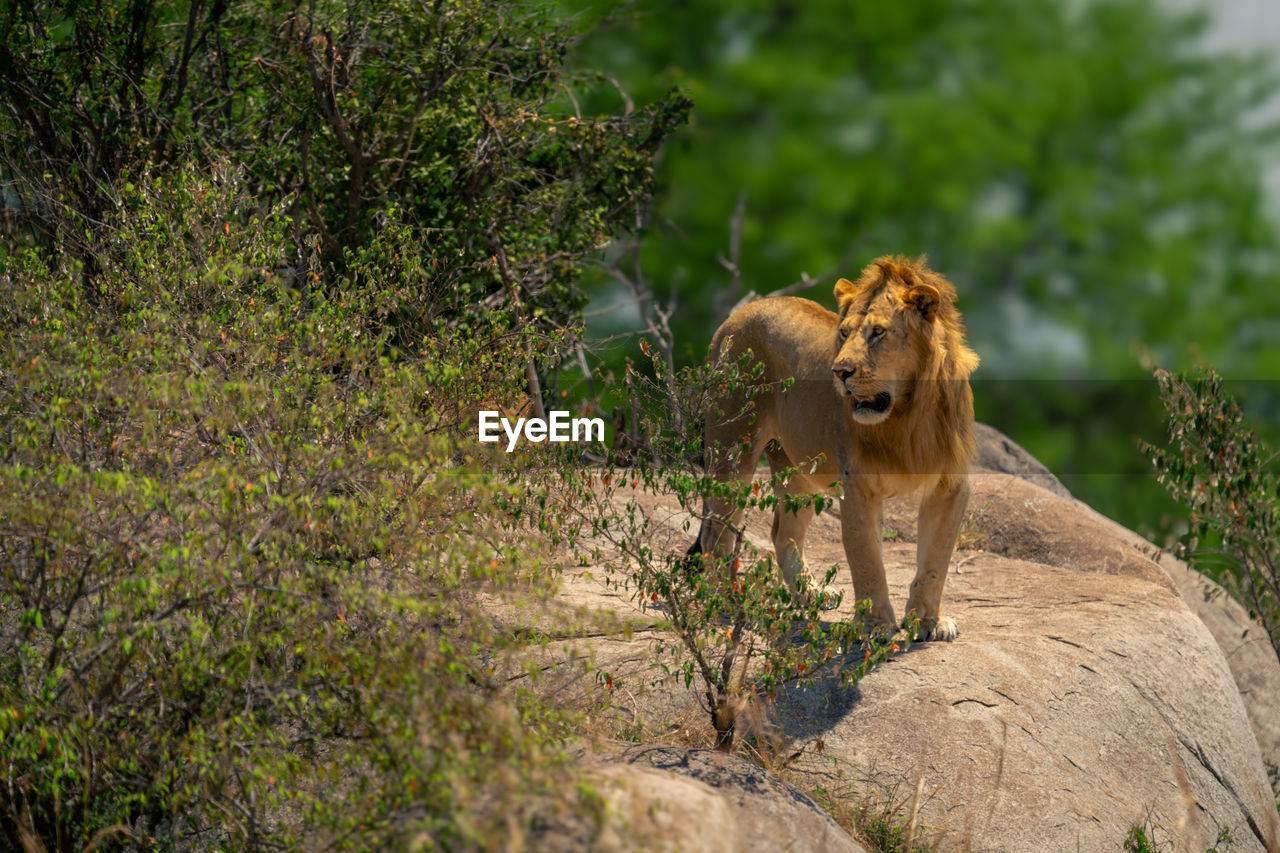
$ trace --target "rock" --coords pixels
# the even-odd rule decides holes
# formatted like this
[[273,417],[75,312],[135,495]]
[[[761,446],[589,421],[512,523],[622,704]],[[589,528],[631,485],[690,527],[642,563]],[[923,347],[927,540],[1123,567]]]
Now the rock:
[[1242,698],[1267,768],[1280,768],[1280,663],[1262,627],[1249,617],[1245,608],[1229,596],[1221,586],[1170,554],[1157,548],[1139,535],[1102,516],[1084,505],[1078,505],[1081,513],[1089,516],[1112,533],[1117,540],[1128,542],[1133,548],[1150,556],[1173,581],[1183,599],[1211,632],[1224,654]]
[[[1085,565],[1107,571],[1122,571],[1126,565],[1141,573],[1141,564],[1150,560],[1169,576],[1188,606],[1208,628],[1223,651],[1242,698],[1267,768],[1280,768],[1280,664],[1263,628],[1248,616],[1247,611],[1217,584],[1180,560],[1079,501],[1072,501],[1077,511],[1072,514],[1055,505],[1055,511],[1042,513],[1043,499],[1025,489],[1005,488],[981,506],[970,503],[971,516],[989,520],[975,540],[976,547],[1068,568]],[[974,428],[979,437],[979,465],[1018,476],[1068,499],[1070,495],[1036,459],[997,430],[979,423]],[[914,513],[900,501],[888,515],[914,539]],[[1090,533],[1100,527],[1104,535]],[[1045,483],[1046,476],[1057,488]]]
[[978,467],[1015,476],[1033,483],[1064,498],[1070,498],[1071,494],[1050,470],[1018,444],[995,428],[983,423],[974,423],[974,433],[978,448],[974,464]]
[[[843,757],[862,779],[894,792],[925,791],[921,822],[935,828],[940,849],[1118,849],[1130,827],[1153,823],[1187,849],[1208,849],[1221,826],[1230,826],[1239,849],[1268,850],[1280,845],[1280,827],[1253,731],[1222,649],[1157,564],[1102,518],[1027,482],[1003,475],[975,474],[969,515],[944,603],[961,627],[956,643],[919,645],[869,675],[851,696],[831,680],[789,693],[783,708],[788,733],[799,740],[823,739],[826,755]],[[914,568],[914,545],[887,543],[890,588],[900,609]],[[809,532],[810,557],[820,565],[841,561],[837,524]],[[814,762],[810,770],[818,781],[832,772],[825,762]],[[895,506],[904,529],[910,513]]]
[[[918,644],[867,675],[854,690],[840,688],[834,674],[780,696],[775,719],[805,754],[788,772],[793,785],[844,790],[918,800],[919,824],[942,850],[1119,849],[1131,827],[1149,825],[1178,849],[1205,850],[1214,843],[1219,827],[1229,826],[1238,850],[1280,850],[1280,830],[1258,743],[1223,650],[1160,565],[1129,534],[1081,505],[1011,476],[979,473],[972,478],[973,492],[944,602],[962,631],[955,643]],[[900,536],[884,545],[890,591],[900,613],[914,569],[914,508],[894,503],[885,514]],[[818,516],[807,537],[810,567],[841,566],[837,584],[851,586],[840,541],[838,511]],[[694,534],[681,528],[687,517],[668,495],[634,494],[646,516],[668,522],[654,537],[653,548],[681,552]],[[672,692],[628,698],[628,715],[669,714]],[[748,516],[748,538],[767,547],[771,518],[760,511]],[[639,636],[593,647],[605,658],[616,645],[640,668]],[[710,726],[696,714],[684,724],[710,739]],[[636,605],[617,597],[612,602],[639,614]],[[829,618],[849,617],[851,600]],[[824,744],[821,756],[807,746]]]
[[1263,629],[1249,617],[1245,608],[1226,594],[1222,587],[1167,553],[1160,553],[1159,563],[1173,578],[1183,598],[1209,629],[1225,654],[1255,733],[1264,761],[1272,774],[1280,765],[1280,663]]
[[[968,510],[958,538],[961,547],[1084,572],[1136,575],[1173,591],[1175,584],[1151,557],[1155,547],[1147,543],[1145,553],[1134,542],[1135,535],[1070,498],[1063,499],[1030,482],[1008,475],[978,472],[971,477],[972,489]],[[916,507],[913,501],[901,498],[886,503],[885,520],[905,541],[916,541]]]
[[609,805],[611,817],[596,844],[596,849],[611,850],[767,851],[782,849],[864,853],[864,849],[845,833],[811,798],[744,759],[710,750],[656,745],[634,745],[622,751],[612,760],[592,766],[587,774],[600,782],[597,789]]

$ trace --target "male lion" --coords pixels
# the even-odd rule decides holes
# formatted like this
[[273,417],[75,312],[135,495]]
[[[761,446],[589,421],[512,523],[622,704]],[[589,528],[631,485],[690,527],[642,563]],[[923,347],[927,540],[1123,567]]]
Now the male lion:
[[[952,640],[959,634],[955,622],[940,613],[942,590],[968,495],[967,470],[974,451],[972,393],[967,379],[979,360],[966,345],[953,285],[918,261],[885,255],[867,266],[856,284],[842,279],[835,285],[838,315],[805,298],[761,298],[735,311],[714,334],[710,353],[735,361],[748,352],[764,366],[760,392],[750,398],[752,416],[707,422],[705,433],[709,469],[719,482],[751,478],[762,451],[774,472],[793,466],[800,470],[779,492],[771,536],[785,579],[795,589],[801,576],[814,589],[802,559],[806,530],[815,514],[812,506],[791,513],[783,510],[783,495],[828,492],[840,480],[842,540],[859,600],[871,599],[870,621],[893,631],[898,624],[889,598],[881,551],[883,500],[898,494],[921,491],[918,527],[917,570],[905,608],[920,619],[921,634],[929,640]],[[693,553],[723,554],[734,546],[732,527],[740,526],[742,512],[723,499],[711,498]],[[721,400],[725,412],[742,410],[745,399]],[[784,391],[778,383],[793,376],[795,381]],[[739,456],[714,449],[743,448]]]

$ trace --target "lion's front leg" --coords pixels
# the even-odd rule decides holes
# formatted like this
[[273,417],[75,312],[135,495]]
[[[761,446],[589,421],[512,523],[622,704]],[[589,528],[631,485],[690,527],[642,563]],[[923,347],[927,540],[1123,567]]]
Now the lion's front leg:
[[845,482],[841,508],[842,538],[847,559],[852,573],[856,599],[860,602],[868,599],[872,605],[869,617],[872,627],[885,627],[890,633],[897,629],[897,621],[889,596],[882,555],[881,502],[862,492],[855,483]]
[[944,477],[922,500],[918,515],[917,572],[911,585],[907,606],[908,618],[913,612],[919,618],[922,636],[928,640],[952,641],[958,636],[958,628],[953,620],[942,615],[940,607],[943,590],[961,519],[966,508],[969,494],[967,477]]

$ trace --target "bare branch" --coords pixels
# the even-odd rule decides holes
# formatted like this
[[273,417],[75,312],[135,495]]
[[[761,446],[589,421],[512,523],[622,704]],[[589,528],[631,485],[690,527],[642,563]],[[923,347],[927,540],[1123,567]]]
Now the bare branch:
[[742,235],[746,209],[746,193],[744,189],[738,194],[730,224],[729,254],[728,258],[718,254],[717,260],[731,275],[730,287],[717,296],[717,316],[722,319],[730,313],[723,311],[725,305],[731,305],[737,302],[742,285],[741,253]]
[[[491,228],[485,234],[486,240],[494,252],[494,258],[501,278],[507,291],[518,329],[524,330],[527,324],[519,294],[519,285],[510,268],[504,246],[495,231]],[[532,402],[534,416],[545,420],[546,414],[542,398],[542,390],[528,339],[526,336],[523,343],[526,359],[525,370],[528,386],[527,390]]]

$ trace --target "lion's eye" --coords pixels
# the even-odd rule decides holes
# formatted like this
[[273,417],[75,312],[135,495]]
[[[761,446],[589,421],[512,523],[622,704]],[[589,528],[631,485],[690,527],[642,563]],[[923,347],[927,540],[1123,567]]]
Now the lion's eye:
[[886,330],[883,326],[876,325],[871,328],[870,333],[870,340],[876,340],[885,334]]
[[849,336],[849,330],[845,327],[838,327],[838,337],[840,341],[844,341]]

